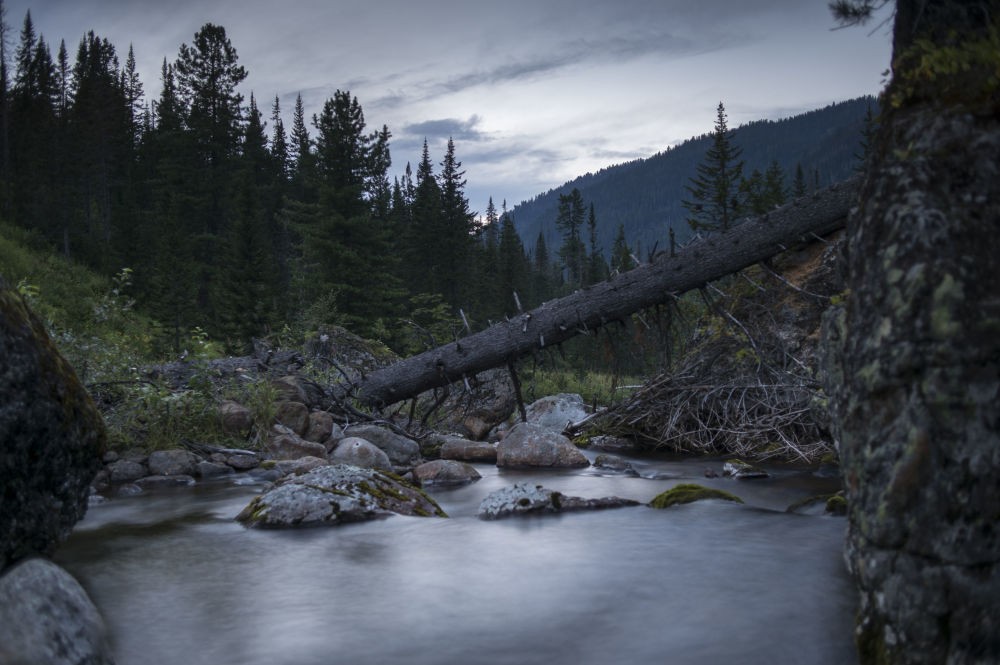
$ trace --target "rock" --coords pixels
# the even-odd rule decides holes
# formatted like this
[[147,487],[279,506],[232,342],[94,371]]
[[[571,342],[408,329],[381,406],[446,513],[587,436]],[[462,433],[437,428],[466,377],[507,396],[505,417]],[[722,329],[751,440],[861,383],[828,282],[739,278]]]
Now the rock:
[[366,424],[349,426],[344,433],[350,437],[360,437],[375,445],[386,453],[393,465],[402,466],[412,466],[420,461],[420,446],[413,440],[376,425]]
[[109,464],[118,460],[120,455],[115,451],[108,451],[101,457],[103,464]]
[[577,422],[583,419],[588,415],[582,397],[577,394],[562,393],[539,399],[526,407],[527,422],[561,433],[568,424]]
[[107,468],[110,475],[109,479],[111,483],[115,484],[131,482],[137,479],[148,475],[148,471],[145,465],[129,460],[122,459],[112,463]]
[[447,517],[435,501],[420,489],[406,483],[397,477],[375,469],[367,469],[346,465],[322,466],[300,476],[289,476],[280,480],[270,489],[253,499],[235,519],[247,526],[266,528],[329,525],[375,519],[393,514]]
[[736,479],[751,479],[766,478],[770,477],[767,472],[746,462],[738,459],[734,459],[725,462],[723,468],[723,475],[732,477]]
[[284,434],[272,435],[267,444],[267,452],[273,459],[295,459],[307,456],[326,457],[326,447],[322,444],[306,441],[293,433]]
[[448,436],[442,438],[442,444],[439,450],[439,455],[441,459],[475,462],[496,463],[497,459],[497,449],[495,445],[487,442],[477,441],[471,441],[460,437]]
[[252,412],[246,407],[232,400],[225,400],[219,407],[219,415],[223,432],[229,436],[244,437],[249,433],[253,423],[253,419]]
[[238,471],[243,471],[255,468],[259,465],[259,458],[255,455],[251,455],[239,453],[228,455],[225,460],[225,463],[229,466]]
[[481,503],[478,512],[478,518],[486,520],[493,520],[515,515],[534,513],[553,513],[569,511],[613,508],[638,505],[637,501],[615,497],[607,497],[592,499],[567,496],[539,485],[531,485],[527,483],[518,483],[513,486],[494,491],[485,497]]
[[302,403],[308,407],[321,407],[323,402],[326,398],[323,388],[316,383],[299,375],[286,375],[271,382],[276,394],[276,401],[281,402],[285,401]]
[[78,582],[66,571],[47,560],[32,558],[15,565],[0,578],[0,663],[15,665],[112,665],[114,661],[109,645],[105,625],[99,612]]
[[639,451],[639,446],[631,439],[609,435],[597,435],[589,438],[587,445],[588,449],[593,450],[598,450],[611,453],[633,453]]
[[202,461],[196,465],[196,472],[197,476],[204,479],[221,477],[231,475],[235,473],[234,469],[228,465],[214,462]]
[[544,427],[533,423],[518,423],[497,446],[497,466],[510,468],[529,467],[585,467],[589,465],[589,461],[567,438]]
[[339,426],[334,421],[332,414],[326,411],[314,411],[308,414],[308,425],[306,431],[302,437],[308,441],[324,443],[333,436],[335,427],[339,430]]
[[105,452],[106,436],[102,418],[69,364],[63,359],[45,331],[44,326],[15,291],[10,290],[0,277],[0,489],[0,571],[15,561],[33,554],[49,555],[86,512],[91,481],[101,467],[101,459]]
[[121,497],[128,497],[137,496],[143,494],[144,492],[142,488],[136,484],[129,482],[130,483],[125,483],[115,488],[114,496]]
[[372,443],[359,437],[351,436],[340,441],[336,447],[328,456],[331,463],[352,465],[364,468],[378,469],[393,471],[392,463],[387,454]]
[[275,462],[272,468],[278,472],[280,476],[293,475],[301,475],[319,467],[324,466],[329,464],[328,459],[310,456],[306,456],[295,460],[280,460]]
[[417,466],[413,471],[414,478],[422,485],[450,485],[467,484],[478,480],[482,477],[475,468],[466,463],[453,460],[434,460]]
[[728,492],[695,484],[680,484],[656,496],[649,504],[652,508],[666,508],[674,505],[687,503],[707,499],[719,499],[732,502],[743,503],[742,499]]
[[189,451],[181,449],[153,451],[148,458],[147,464],[150,475],[194,475],[197,471],[197,465],[201,461],[199,457]]
[[310,426],[309,413],[309,409],[304,403],[293,401],[284,401],[277,404],[275,416],[275,422],[287,427],[300,437],[304,436],[307,432]]
[[593,467],[622,473],[629,476],[638,477],[639,475],[630,462],[621,458],[612,455],[600,454],[594,458]]
[[192,486],[196,484],[195,480],[192,476],[183,474],[177,474],[175,475],[152,475],[136,480],[135,484],[144,490],[165,488],[172,487],[183,487]]

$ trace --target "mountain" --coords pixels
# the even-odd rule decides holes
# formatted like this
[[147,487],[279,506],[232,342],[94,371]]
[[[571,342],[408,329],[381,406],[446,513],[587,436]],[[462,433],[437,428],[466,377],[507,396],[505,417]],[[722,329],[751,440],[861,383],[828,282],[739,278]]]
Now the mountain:
[[[705,134],[647,158],[608,167],[597,172],[586,174],[514,207],[512,213],[515,225],[526,247],[533,249],[540,230],[544,233],[548,248],[560,247],[561,240],[555,227],[559,195],[578,187],[586,204],[594,204],[600,245],[605,254],[609,252],[620,224],[624,225],[627,242],[640,257],[655,246],[666,247],[669,227],[673,227],[678,243],[692,235],[681,200],[690,196],[685,188],[709,147],[711,135]],[[754,121],[734,129],[734,144],[743,149],[744,175],[748,177],[755,168],[763,172],[774,159],[786,173],[786,186],[791,189],[797,165],[801,165],[810,188],[823,187],[848,177],[857,166],[866,114],[869,108],[877,113],[877,100],[870,95],[832,105],[786,119]]]

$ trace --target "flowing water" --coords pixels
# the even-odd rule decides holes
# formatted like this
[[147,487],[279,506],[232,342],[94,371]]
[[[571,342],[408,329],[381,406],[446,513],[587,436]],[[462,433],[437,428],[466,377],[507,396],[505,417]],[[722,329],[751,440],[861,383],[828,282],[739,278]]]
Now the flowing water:
[[[851,640],[856,596],[841,559],[844,518],[783,513],[790,502],[837,487],[802,470],[776,469],[771,480],[704,479],[705,461],[636,461],[642,479],[602,474],[595,468],[565,472],[511,472],[477,464],[483,480],[457,489],[431,491],[451,519],[401,517],[339,527],[283,531],[246,530],[232,519],[262,486],[241,486],[226,481],[111,501],[92,508],[56,558],[83,583],[108,621],[118,665],[405,665],[716,664],[720,663],[838,665],[857,663]],[[488,492],[524,480],[584,498],[615,495],[646,501],[679,482],[695,482],[736,492],[748,505],[713,500],[656,511],[647,506],[481,522],[476,516],[479,503]]]

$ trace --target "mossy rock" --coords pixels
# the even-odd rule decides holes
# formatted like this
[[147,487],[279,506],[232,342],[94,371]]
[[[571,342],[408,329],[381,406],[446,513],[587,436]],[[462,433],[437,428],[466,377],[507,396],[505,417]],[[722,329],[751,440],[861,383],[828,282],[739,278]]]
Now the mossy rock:
[[728,492],[695,484],[680,484],[658,495],[648,504],[652,507],[660,509],[679,504],[689,503],[705,499],[720,499],[740,503],[744,503],[742,499]]

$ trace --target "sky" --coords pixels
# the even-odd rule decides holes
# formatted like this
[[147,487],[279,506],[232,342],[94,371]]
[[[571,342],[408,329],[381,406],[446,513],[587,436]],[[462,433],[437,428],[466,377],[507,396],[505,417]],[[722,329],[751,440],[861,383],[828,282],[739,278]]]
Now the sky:
[[301,94],[309,118],[339,89],[358,98],[370,131],[387,125],[391,133],[392,175],[400,175],[409,161],[415,172],[425,138],[437,172],[450,136],[464,168],[471,210],[483,214],[489,197],[510,207],[583,174],[654,154],[712,129],[719,101],[725,105],[731,128],[755,120],[787,117],[859,96],[879,93],[890,61],[890,24],[877,18],[869,26],[839,29],[823,0],[329,0],[2,0],[10,30],[8,48],[15,49],[26,10],[55,55],[63,39],[71,58],[87,30],[114,43],[122,62],[132,44],[148,100],[159,96],[161,63],[175,61],[181,44],[192,44],[195,33],[208,22],[223,26],[249,75],[242,90],[247,99],[252,91],[266,119],[277,96],[288,128],[296,97]]

